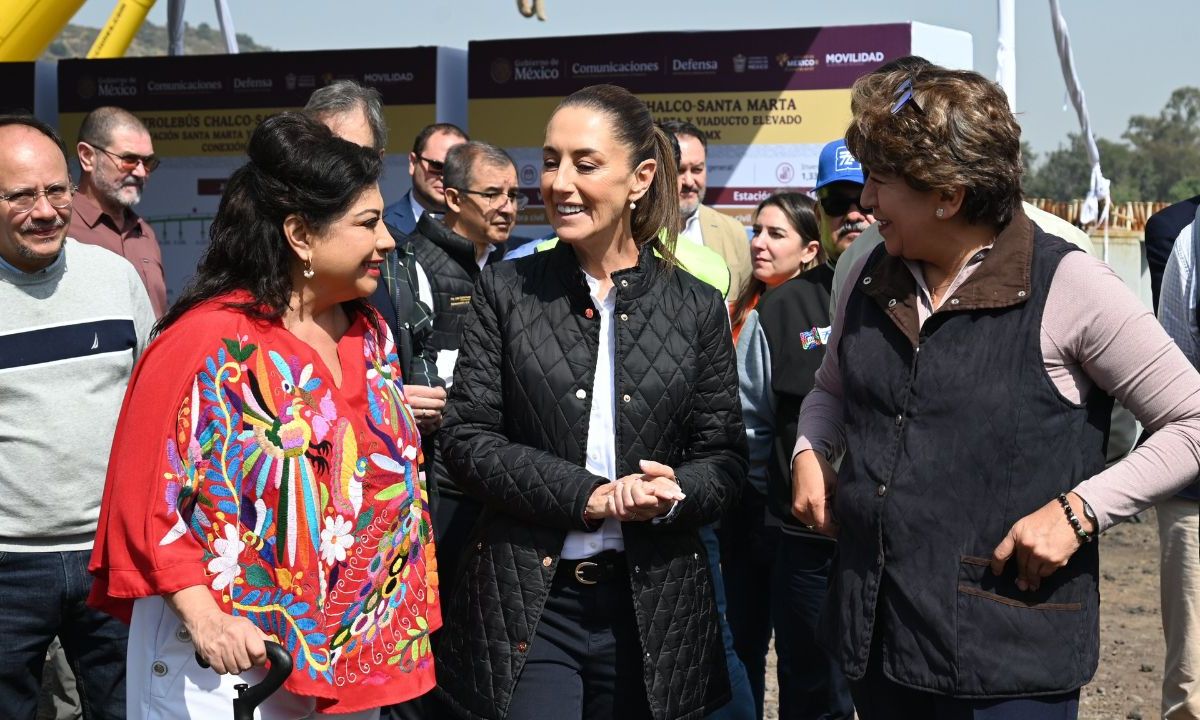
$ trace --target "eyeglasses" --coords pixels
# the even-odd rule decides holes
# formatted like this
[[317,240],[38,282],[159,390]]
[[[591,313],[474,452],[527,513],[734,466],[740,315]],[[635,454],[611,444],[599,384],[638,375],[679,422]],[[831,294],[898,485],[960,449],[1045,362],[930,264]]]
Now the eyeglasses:
[[871,208],[864,208],[861,203],[861,192],[853,195],[830,193],[818,198],[825,216],[832,217],[845,216],[852,206],[856,206],[864,214],[871,214]]
[[28,189],[15,191],[11,193],[0,195],[0,200],[10,203],[12,209],[21,214],[29,212],[35,207],[39,197],[44,195],[51,206],[57,209],[62,209],[71,205],[73,193],[75,189],[71,184],[57,184],[40,191]]
[[497,209],[503,207],[506,201],[511,202],[518,211],[524,209],[528,203],[528,197],[516,190],[513,190],[506,193],[498,190],[492,191],[477,191],[464,188],[453,188],[461,192],[474,195],[484,198],[490,209]]
[[433,174],[441,175],[444,171],[445,163],[441,161],[432,160],[420,155],[417,155],[418,160],[423,163],[427,171]]
[[910,77],[899,86],[894,94],[895,101],[890,111],[893,115],[898,113],[906,104],[910,103],[919,111],[924,112],[914,97],[913,81]]
[[155,155],[144,156],[133,153],[117,154],[99,145],[92,143],[87,143],[88,145],[103,152],[113,158],[121,172],[130,172],[134,170],[140,162],[143,165],[147,173],[152,173],[161,164],[161,160]]

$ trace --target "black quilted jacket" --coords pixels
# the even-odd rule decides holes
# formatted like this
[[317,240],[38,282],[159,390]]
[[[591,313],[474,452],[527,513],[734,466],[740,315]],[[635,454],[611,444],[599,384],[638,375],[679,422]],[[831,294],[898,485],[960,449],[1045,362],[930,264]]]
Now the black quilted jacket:
[[[595,530],[582,517],[590,494],[602,481],[584,468],[600,320],[572,248],[562,243],[555,249],[487,268],[479,279],[465,326],[443,433],[445,462],[460,487],[486,504],[463,560],[454,596],[446,599],[438,656],[439,692],[467,718],[504,719],[543,608],[568,530]],[[715,520],[734,502],[747,474],[747,455],[733,351],[725,308],[718,292],[682,271],[662,272],[660,261],[644,250],[637,267],[617,272],[615,384],[618,477],[637,471],[639,459],[651,459],[672,466],[685,497],[668,523],[625,523],[623,533],[643,651],[644,678],[654,719],[700,718],[729,700],[729,684],[708,566],[696,529]]]

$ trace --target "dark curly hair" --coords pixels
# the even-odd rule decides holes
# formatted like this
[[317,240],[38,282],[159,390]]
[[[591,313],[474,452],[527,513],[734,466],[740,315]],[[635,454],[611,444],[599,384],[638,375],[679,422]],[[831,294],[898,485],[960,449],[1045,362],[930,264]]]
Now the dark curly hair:
[[[996,84],[976,72],[953,70],[930,64],[863,76],[853,85],[851,102],[853,119],[846,133],[846,146],[868,171],[890,173],[903,178],[914,190],[950,192],[957,187],[965,188],[963,212],[968,221],[1002,228],[1010,222],[1022,199],[1021,176],[1020,127],[1009,107],[1005,92]],[[897,108],[898,101],[904,97],[902,86],[911,81],[912,99]]]
[[[377,152],[336,137],[325,125],[300,113],[286,112],[265,119],[252,134],[246,150],[250,161],[234,172],[226,186],[210,231],[210,241],[193,279],[156,326],[155,334],[161,333],[194,306],[236,290],[247,291],[253,300],[229,305],[259,320],[277,320],[288,308],[292,290],[291,270],[297,261],[283,232],[284,219],[295,214],[318,234],[346,213],[363,191],[378,182],[383,164]],[[343,303],[348,313],[373,318],[364,299]]]

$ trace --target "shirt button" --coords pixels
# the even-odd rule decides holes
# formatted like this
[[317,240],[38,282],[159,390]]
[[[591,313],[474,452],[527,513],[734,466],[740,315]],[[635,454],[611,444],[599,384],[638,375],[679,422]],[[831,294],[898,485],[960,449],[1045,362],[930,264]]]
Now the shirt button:
[[544,567],[550,567],[553,561],[551,556],[547,556],[543,558],[542,563]]
[[894,299],[890,299],[888,303],[888,308],[893,307],[897,304],[897,300],[893,298]]
[[159,661],[155,661],[152,665],[152,671],[154,675],[162,677],[168,674],[169,669],[165,662]]
[[868,285],[872,282],[872,278],[869,276],[863,278],[862,283],[864,285]]
[[620,314],[620,318],[623,322],[628,320],[628,315],[624,313]]
[[631,402],[631,397],[629,394],[625,394],[624,396],[623,394],[623,402],[627,403]]
[[623,287],[627,287],[628,285],[628,281],[623,279],[623,280],[620,281],[620,285]]
[[521,641],[517,643],[517,650],[522,653],[526,652],[528,648],[528,643],[525,641]]
[[877,487],[877,495],[881,497],[885,495],[887,491],[887,486],[882,484]]
[[581,400],[586,398],[587,394],[585,390],[581,388],[576,391],[576,397]]
[[185,626],[180,626],[176,632],[176,638],[181,642],[191,642],[191,637],[188,631]]

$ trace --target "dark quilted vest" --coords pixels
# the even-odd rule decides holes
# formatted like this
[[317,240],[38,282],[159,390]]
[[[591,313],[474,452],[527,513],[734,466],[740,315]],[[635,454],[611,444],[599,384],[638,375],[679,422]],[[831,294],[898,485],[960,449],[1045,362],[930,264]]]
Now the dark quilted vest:
[[958,300],[966,284],[921,327],[916,346],[899,321],[902,312],[915,312],[914,297],[895,290],[916,285],[901,262],[877,249],[849,297],[839,357],[843,376],[847,454],[840,469],[836,511],[840,523],[839,554],[825,611],[823,638],[851,679],[863,677],[870,652],[879,652],[885,675],[904,685],[959,697],[997,697],[1059,693],[1080,687],[1092,677],[1098,661],[1098,545],[1084,544],[1066,566],[1045,579],[1037,592],[1022,592],[1015,586],[1015,561],[998,578],[986,567],[993,550],[1016,521],[1103,469],[1111,399],[1097,389],[1080,406],[1063,399],[1046,375],[1040,341],[1041,316],[1053,275],[1064,254],[1077,249],[1040,231],[1024,231],[1025,252],[1013,261],[1011,247],[1001,252],[1000,241],[1021,243],[1006,232],[975,274],[998,273],[1000,266],[1026,264],[1026,285],[989,284],[1001,290],[981,301]]
[[[471,241],[447,229],[443,223],[426,213],[421,216],[411,240],[414,253],[430,282],[434,303],[432,346],[439,350],[455,350],[459,348],[462,325],[470,305],[471,294],[480,271],[475,259],[475,246]],[[502,257],[501,249],[497,248],[489,257],[488,262],[494,262]]]

